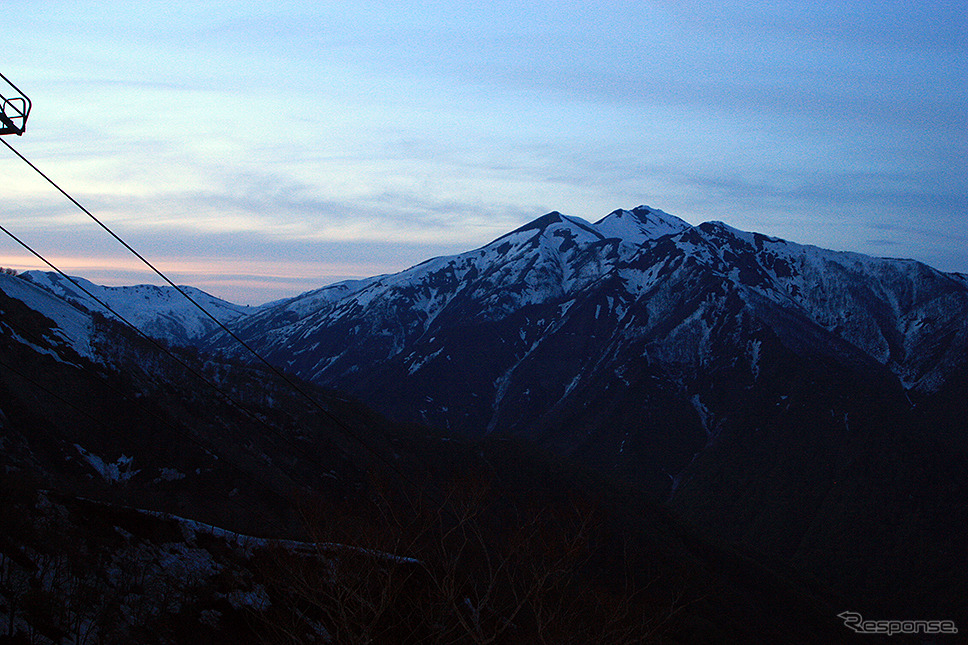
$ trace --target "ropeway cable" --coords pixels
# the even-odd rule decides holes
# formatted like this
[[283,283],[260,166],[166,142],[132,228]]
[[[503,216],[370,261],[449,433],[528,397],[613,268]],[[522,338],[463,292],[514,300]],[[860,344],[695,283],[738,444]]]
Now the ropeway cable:
[[[0,138],[3,144],[119,243],[213,322],[224,332],[303,398],[340,428],[346,435],[353,439],[411,486],[417,491],[428,492],[361,436],[335,415],[314,397],[307,392],[282,371],[265,358],[207,310],[182,288],[175,283],[72,196],[4,139]],[[18,239],[14,238],[23,246],[39,257],[39,255]],[[3,232],[11,235],[4,227]]]
[[[207,385],[226,402],[240,411],[252,420],[283,440],[308,461],[322,467],[315,457],[304,450],[281,431],[227,392],[197,369],[175,354],[165,345],[141,330],[129,320],[47,259],[2,225],[0,225],[0,231],[12,239],[96,302],[108,312],[117,317],[119,321],[134,331],[145,340],[196,378]],[[189,434],[187,438],[211,452],[214,447],[201,444]],[[126,394],[116,391],[119,395],[129,398]]]

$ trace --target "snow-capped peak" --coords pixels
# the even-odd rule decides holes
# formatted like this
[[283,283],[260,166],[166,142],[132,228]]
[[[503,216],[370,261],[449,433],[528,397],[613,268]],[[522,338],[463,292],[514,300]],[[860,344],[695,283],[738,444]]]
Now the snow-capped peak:
[[634,249],[650,241],[669,235],[677,234],[693,227],[682,219],[659,210],[642,205],[630,210],[618,209],[593,224],[579,217],[565,215],[557,211],[548,213],[495,240],[486,247],[507,249],[523,242],[530,247],[540,239],[553,240],[569,240],[561,249],[572,247],[572,243],[583,244],[596,243],[605,240],[618,240],[623,249]]
[[561,230],[569,230],[574,234],[601,240],[602,236],[589,222],[581,218],[565,215],[557,211],[552,211],[494,240],[488,247],[509,240],[525,236],[529,239],[533,239],[536,235],[551,233],[552,235]]
[[653,240],[666,235],[676,234],[690,228],[690,224],[677,217],[656,209],[643,205],[630,210],[621,209],[614,211],[594,224],[594,228],[606,238],[619,238],[625,243],[631,245],[639,245],[647,241]]

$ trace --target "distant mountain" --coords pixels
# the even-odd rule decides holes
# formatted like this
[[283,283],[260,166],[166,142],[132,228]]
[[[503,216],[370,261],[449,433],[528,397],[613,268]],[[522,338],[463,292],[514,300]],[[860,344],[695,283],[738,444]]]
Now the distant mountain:
[[[111,287],[97,285],[83,278],[72,277],[73,282],[55,272],[27,271],[21,277],[59,297],[83,308],[110,317],[116,317],[101,305],[98,299],[148,335],[175,344],[185,345],[197,342],[217,329],[219,326],[172,287],[147,285]],[[229,303],[193,287],[181,286],[182,290],[220,322],[227,323],[252,313],[256,308]]]
[[[311,381],[350,392],[391,417],[475,435],[496,431],[529,436],[613,469],[630,460],[641,476],[643,454],[654,477],[675,483],[678,472],[725,428],[819,405],[845,425],[863,418],[875,396],[907,408],[909,399],[933,393],[963,363],[968,342],[968,286],[962,276],[942,273],[915,261],[877,258],[801,245],[712,222],[694,226],[660,211],[643,206],[614,212],[593,224],[554,211],[470,253],[433,259],[397,274],[332,285],[235,320],[235,331],[278,364]],[[234,349],[215,335],[206,346],[230,352]]]
[[[199,358],[196,350],[176,348],[168,355],[127,327],[107,317],[91,313],[38,285],[35,277],[0,275],[0,467],[7,472],[29,471],[29,478],[60,490],[149,505],[167,501],[173,510],[210,522],[239,522],[239,528],[278,531],[293,519],[278,505],[278,498],[301,486],[324,487],[339,472],[349,481],[361,446],[333,447],[346,441],[344,431],[283,383],[260,371]],[[365,424],[373,428],[372,445],[380,445],[384,422],[345,398],[313,390],[324,409],[341,410],[348,424]],[[136,287],[112,292],[119,307],[126,306],[121,294],[158,293]],[[304,449],[318,453],[314,459],[305,461]]]
[[[423,423],[463,436],[521,436],[643,488],[717,539],[748,545],[834,586],[847,597],[861,593],[884,615],[949,615],[968,620],[958,600],[967,591],[953,574],[968,548],[968,448],[964,398],[968,369],[968,285],[963,275],[943,273],[918,262],[823,250],[709,221],[695,226],[645,206],[613,213],[594,223],[552,212],[474,251],[433,259],[398,274],[329,286],[233,322],[236,332],[279,365],[321,385],[348,391],[393,419]],[[214,335],[207,346],[232,354],[230,346]]]

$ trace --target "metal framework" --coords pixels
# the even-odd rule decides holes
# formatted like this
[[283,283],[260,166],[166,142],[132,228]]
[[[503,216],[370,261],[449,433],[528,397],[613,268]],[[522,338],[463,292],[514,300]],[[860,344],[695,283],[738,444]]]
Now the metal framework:
[[19,136],[24,133],[27,119],[31,108],[31,100],[5,76],[0,72],[0,77],[7,84],[0,89],[0,100],[3,104],[0,108],[0,135],[15,134]]

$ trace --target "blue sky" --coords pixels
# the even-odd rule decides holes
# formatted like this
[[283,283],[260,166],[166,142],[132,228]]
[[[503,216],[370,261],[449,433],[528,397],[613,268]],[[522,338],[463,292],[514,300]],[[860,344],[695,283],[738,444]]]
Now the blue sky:
[[[26,135],[6,139],[180,284],[191,284],[235,302],[257,304],[341,279],[401,270],[430,257],[472,249],[552,209],[594,221],[615,209],[649,204],[695,223],[711,220],[819,246],[921,260],[943,270],[968,271],[968,23],[962,2],[516,2],[318,3],[43,1],[8,6],[3,72],[30,96],[34,103]],[[156,282],[135,260],[7,150],[0,148],[0,222],[65,270],[104,284]],[[37,263],[5,236],[0,242],[0,265],[34,269]]]

